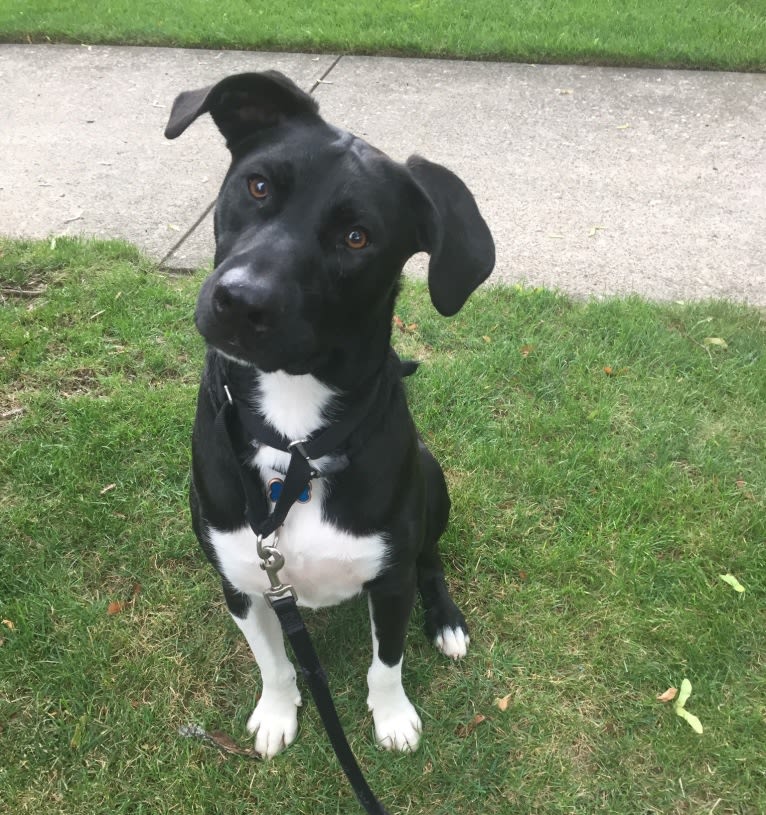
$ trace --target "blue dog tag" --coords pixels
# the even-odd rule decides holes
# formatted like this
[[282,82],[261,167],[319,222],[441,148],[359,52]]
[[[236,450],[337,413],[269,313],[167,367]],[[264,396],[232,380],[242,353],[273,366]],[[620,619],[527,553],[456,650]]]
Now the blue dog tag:
[[[278,501],[282,492],[284,484],[282,480],[274,477],[268,484],[269,498],[274,504]],[[296,500],[300,503],[307,503],[311,497],[311,486],[309,483]]]

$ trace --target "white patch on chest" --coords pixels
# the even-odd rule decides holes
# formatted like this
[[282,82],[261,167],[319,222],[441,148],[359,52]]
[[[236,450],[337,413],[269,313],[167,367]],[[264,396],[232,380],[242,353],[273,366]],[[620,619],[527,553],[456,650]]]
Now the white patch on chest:
[[[385,542],[382,534],[355,536],[334,526],[324,518],[323,507],[329,485],[325,478],[312,480],[310,502],[294,504],[278,534],[278,547],[286,561],[280,575],[281,580],[295,587],[299,604],[313,608],[336,604],[359,593],[363,584],[376,576],[384,564]],[[253,401],[273,427],[291,440],[302,439],[327,424],[326,411],[331,405],[335,392],[311,375],[293,376],[280,371],[262,375]],[[260,593],[269,586],[267,575],[260,567],[255,538],[248,526],[228,534],[211,528],[208,536],[216,552],[222,573],[235,588],[246,594]],[[258,471],[265,488],[273,478],[283,479],[289,462],[289,454],[267,447],[261,447],[250,464]]]
[[301,439],[309,435],[327,424],[328,418],[325,414],[330,407],[336,392],[331,388],[310,375],[294,376],[281,371],[260,374],[259,384],[253,397],[254,407],[259,408],[269,424],[291,440]]

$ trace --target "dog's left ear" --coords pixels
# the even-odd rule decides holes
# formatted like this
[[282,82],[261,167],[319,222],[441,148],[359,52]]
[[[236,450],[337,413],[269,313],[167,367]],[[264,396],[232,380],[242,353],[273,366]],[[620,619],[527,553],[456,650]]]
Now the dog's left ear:
[[224,136],[230,149],[240,140],[260,129],[281,123],[287,118],[304,114],[318,116],[318,103],[279,71],[267,71],[259,73],[243,73],[230,76],[211,86],[196,90],[183,92],[175,99],[164,135],[170,139],[178,138],[201,114],[209,113]]
[[490,275],[495,263],[495,250],[493,238],[470,191],[456,175],[444,167],[416,155],[407,160],[406,165],[423,195],[424,203],[419,225],[419,250],[429,252],[428,286],[433,304],[442,315],[451,316],[460,310],[471,293]]

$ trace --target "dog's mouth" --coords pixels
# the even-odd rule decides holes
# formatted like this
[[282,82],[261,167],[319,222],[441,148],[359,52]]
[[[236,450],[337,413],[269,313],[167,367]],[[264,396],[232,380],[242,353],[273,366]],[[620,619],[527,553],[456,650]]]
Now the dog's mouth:
[[227,358],[242,365],[255,368],[264,373],[270,373],[281,371],[293,375],[301,375],[313,373],[323,364],[325,356],[317,354],[308,358],[294,359],[279,358],[267,353],[251,353],[233,343],[224,348],[217,344],[207,343],[213,348]]
[[231,327],[216,321],[212,322],[200,315],[199,310],[195,316],[195,323],[206,344],[233,361],[249,367],[255,367],[264,372],[284,371],[293,375],[313,373],[325,362],[327,354],[317,350],[308,335],[308,331],[295,332],[296,336],[290,337],[288,332],[272,330],[246,331],[230,331]]

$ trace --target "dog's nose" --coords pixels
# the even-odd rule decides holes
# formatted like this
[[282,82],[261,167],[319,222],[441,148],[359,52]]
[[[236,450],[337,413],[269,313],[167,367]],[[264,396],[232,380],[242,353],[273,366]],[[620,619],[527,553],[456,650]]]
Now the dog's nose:
[[213,294],[213,307],[220,318],[237,321],[247,321],[255,331],[266,331],[274,323],[274,319],[279,309],[275,287],[266,279],[255,277],[245,269],[237,267],[225,272],[216,284]]

